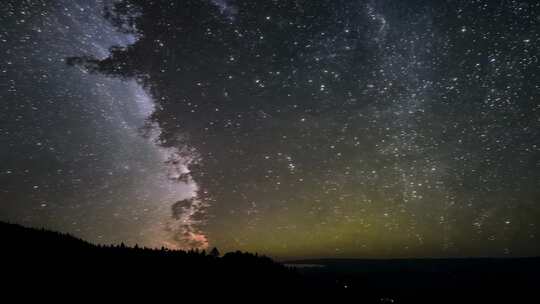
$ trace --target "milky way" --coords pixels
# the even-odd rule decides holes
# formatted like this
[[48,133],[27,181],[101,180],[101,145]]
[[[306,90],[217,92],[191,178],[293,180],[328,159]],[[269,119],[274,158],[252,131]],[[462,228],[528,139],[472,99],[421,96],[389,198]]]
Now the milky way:
[[213,0],[159,1],[125,0],[112,5],[100,1],[46,5],[36,0],[4,6],[2,41],[5,52],[2,68],[2,144],[10,149],[2,151],[2,214],[4,219],[59,228],[93,240],[137,242],[154,246],[166,245],[177,248],[217,246],[225,251],[238,249],[261,252],[278,257],[336,256],[341,257],[468,256],[539,255],[537,241],[540,218],[540,122],[538,45],[540,4],[523,1],[253,1]]
[[81,54],[103,58],[109,55],[110,46],[124,46],[134,42],[137,36],[119,33],[103,18],[103,9],[108,2],[98,1],[58,1],[54,4],[43,1],[15,1],[2,8],[2,21],[6,30],[1,34],[4,51],[2,69],[2,184],[2,219],[36,226],[43,226],[69,232],[102,243],[123,242],[175,248],[206,247],[206,239],[191,227],[191,217],[183,217],[181,225],[172,216],[171,207],[175,202],[192,198],[197,188],[193,181],[177,182],[176,177],[188,169],[184,166],[189,160],[179,160],[176,150],[161,148],[156,141],[160,128],[144,125],[154,106],[150,96],[134,81],[123,81],[88,74],[81,70],[67,67],[65,57]]

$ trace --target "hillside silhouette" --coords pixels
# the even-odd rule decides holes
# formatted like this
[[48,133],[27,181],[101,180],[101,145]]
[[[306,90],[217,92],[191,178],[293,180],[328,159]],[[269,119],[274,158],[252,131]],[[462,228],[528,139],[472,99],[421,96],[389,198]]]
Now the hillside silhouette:
[[157,294],[172,298],[181,295],[203,294],[207,297],[234,297],[253,293],[266,296],[291,295],[305,299],[329,294],[334,299],[354,297],[362,303],[454,303],[458,301],[485,303],[494,303],[503,300],[509,301],[526,300],[536,295],[537,276],[540,272],[540,258],[490,259],[411,259],[389,260],[335,259],[303,260],[279,263],[265,256],[237,251],[220,255],[217,249],[208,252],[196,250],[186,251],[132,247],[122,244],[105,246],[92,244],[67,234],[40,229],[28,228],[14,224],[0,223],[0,238],[2,242],[2,256],[6,266],[3,270],[4,278],[9,278],[6,290],[10,287],[50,293],[67,291],[79,293],[108,293],[129,292],[131,296]]
[[2,254],[8,267],[7,272],[14,280],[23,280],[27,286],[40,287],[50,284],[64,288],[80,288],[90,283],[95,289],[103,291],[113,287],[116,291],[120,286],[141,291],[160,290],[168,290],[176,292],[182,292],[198,290],[212,290],[263,289],[267,287],[286,289],[292,286],[301,286],[300,277],[294,270],[274,261],[267,257],[238,251],[227,253],[220,257],[217,249],[209,252],[195,250],[183,251],[164,248],[156,249],[140,247],[129,247],[123,244],[115,245],[95,245],[66,234],[39,229],[28,228],[14,224],[0,223],[0,238],[2,242]]

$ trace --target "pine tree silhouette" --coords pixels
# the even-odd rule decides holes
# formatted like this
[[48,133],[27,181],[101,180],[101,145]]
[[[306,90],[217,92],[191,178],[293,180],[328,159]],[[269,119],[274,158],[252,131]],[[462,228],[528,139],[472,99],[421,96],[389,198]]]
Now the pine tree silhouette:
[[215,247],[210,251],[209,255],[212,257],[219,257],[220,255],[220,254],[219,250]]

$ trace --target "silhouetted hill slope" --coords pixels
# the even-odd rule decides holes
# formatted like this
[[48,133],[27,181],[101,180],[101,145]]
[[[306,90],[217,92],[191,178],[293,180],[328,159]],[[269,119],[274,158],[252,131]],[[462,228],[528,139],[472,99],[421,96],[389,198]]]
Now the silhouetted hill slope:
[[301,286],[300,276],[294,271],[266,257],[242,252],[230,252],[221,257],[215,257],[199,251],[179,251],[163,249],[133,248],[122,245],[114,246],[97,246],[68,235],[44,230],[28,228],[12,224],[0,223],[0,238],[2,242],[2,254],[7,266],[4,270],[4,275],[8,273],[9,277],[22,280],[29,286],[49,285],[77,288],[91,284],[101,290],[108,290],[112,285],[116,288],[127,287],[143,290],[172,290],[176,292],[225,289],[229,290],[278,288],[282,290]]
[[97,247],[92,244],[67,234],[41,229],[28,228],[20,225],[0,222],[0,239],[2,240],[2,244],[8,252],[26,253],[22,250],[38,250],[41,252],[51,252],[67,250],[85,251]]
[[291,262],[297,265],[311,264],[321,266],[291,269],[266,257],[240,252],[227,253],[222,257],[215,257],[199,251],[177,251],[127,247],[122,245],[114,246],[97,246],[65,234],[23,227],[19,225],[0,223],[1,252],[4,263],[2,273],[5,290],[21,288],[25,291],[51,293],[69,291],[84,294],[127,293],[132,296],[159,295],[174,299],[189,295],[202,295],[206,297],[245,298],[248,294],[257,293],[254,302],[271,297],[286,296],[290,299],[291,292],[303,299],[330,295],[335,303],[341,298],[351,298],[363,303],[497,303],[501,301],[525,303],[531,297],[536,298],[540,263],[540,258],[504,259],[414,259],[392,260],[332,259],[307,260]]

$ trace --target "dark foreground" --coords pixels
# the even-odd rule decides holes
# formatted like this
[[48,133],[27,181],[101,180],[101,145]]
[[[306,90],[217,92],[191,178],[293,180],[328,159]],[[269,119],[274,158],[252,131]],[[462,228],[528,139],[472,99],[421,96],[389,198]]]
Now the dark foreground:
[[540,258],[502,259],[335,260],[329,259],[324,260],[296,261],[294,265],[315,264],[311,267],[289,267],[262,256],[238,252],[228,253],[219,257],[196,251],[189,252],[115,246],[97,246],[64,234],[27,228],[17,225],[0,223],[3,290],[17,295],[19,299],[33,297],[56,299],[70,294],[78,298],[72,298],[76,303],[94,296],[102,300],[105,295],[109,300],[115,297],[127,298],[152,299],[168,298],[180,302],[191,298],[206,299],[217,297],[223,299],[249,299],[253,302],[263,302],[271,298],[285,302],[292,299],[308,299],[330,297],[332,303],[340,303],[346,300],[358,303],[496,303],[503,302],[537,303],[539,295],[538,288],[540,265]]

